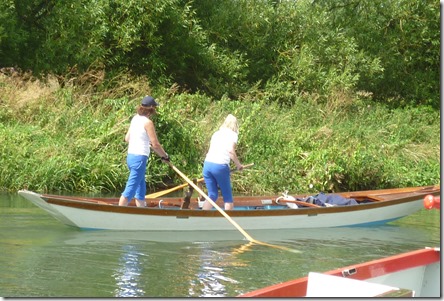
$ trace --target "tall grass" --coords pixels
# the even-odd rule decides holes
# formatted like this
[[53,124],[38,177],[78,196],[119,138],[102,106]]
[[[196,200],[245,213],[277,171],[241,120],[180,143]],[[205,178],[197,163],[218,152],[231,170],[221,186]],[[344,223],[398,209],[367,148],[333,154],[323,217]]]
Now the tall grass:
[[[426,185],[440,183],[440,113],[427,107],[391,109],[358,95],[335,94],[325,103],[319,103],[314,95],[301,97],[292,106],[281,106],[269,101],[267,94],[254,91],[235,101],[223,98],[215,101],[199,93],[191,94],[181,91],[177,86],[151,89],[146,78],[134,78],[124,75],[115,78],[113,83],[104,83],[100,74],[86,74],[73,82],[49,77],[44,81],[35,80],[32,76],[0,73],[0,184],[0,190],[14,190],[25,188],[38,191],[99,192],[119,193],[125,184],[128,172],[125,161],[127,145],[122,140],[141,97],[148,94],[156,96],[160,103],[159,113],[154,119],[159,139],[177,167],[191,178],[199,178],[211,135],[220,125],[227,114],[231,113],[238,117],[241,125],[238,148],[238,155],[244,164],[255,162],[254,168],[232,175],[235,192],[249,194],[277,193],[286,190],[293,192],[338,191]],[[147,181],[149,190],[159,189],[184,182],[153,154],[149,162]]]

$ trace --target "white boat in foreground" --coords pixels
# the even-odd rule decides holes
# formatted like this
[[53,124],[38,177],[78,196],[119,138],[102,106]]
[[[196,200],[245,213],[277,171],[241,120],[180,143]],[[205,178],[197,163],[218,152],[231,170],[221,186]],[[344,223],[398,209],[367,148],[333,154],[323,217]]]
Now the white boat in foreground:
[[[225,212],[245,230],[293,229],[375,225],[382,224],[407,216],[418,211],[423,208],[423,200],[426,195],[440,195],[440,186],[389,189],[341,193],[335,194],[344,198],[356,200],[355,205],[336,205],[327,203],[323,206],[309,203],[310,195],[282,196],[265,196],[235,197],[235,210]],[[25,190],[20,190],[19,194],[34,204],[43,209],[58,220],[67,225],[83,229],[133,230],[154,231],[213,231],[236,230],[230,222],[216,210],[200,210],[197,198],[191,200],[184,208],[184,200],[179,198],[147,199],[147,207],[118,206],[118,198],[92,198],[43,194]]]
[[425,248],[354,265],[348,266],[322,273],[310,272],[307,277],[297,279],[273,285],[243,294],[237,297],[271,298],[320,297],[441,297],[440,248]]

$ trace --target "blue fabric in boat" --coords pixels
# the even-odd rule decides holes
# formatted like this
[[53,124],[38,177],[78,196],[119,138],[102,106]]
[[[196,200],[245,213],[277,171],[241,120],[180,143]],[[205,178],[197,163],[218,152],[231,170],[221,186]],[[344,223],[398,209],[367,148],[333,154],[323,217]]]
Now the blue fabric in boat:
[[318,194],[313,196],[310,196],[304,199],[299,200],[303,201],[321,206],[326,206],[325,204],[335,205],[340,206],[357,205],[358,203],[355,199],[347,198],[337,194],[329,194],[327,195],[322,192]]

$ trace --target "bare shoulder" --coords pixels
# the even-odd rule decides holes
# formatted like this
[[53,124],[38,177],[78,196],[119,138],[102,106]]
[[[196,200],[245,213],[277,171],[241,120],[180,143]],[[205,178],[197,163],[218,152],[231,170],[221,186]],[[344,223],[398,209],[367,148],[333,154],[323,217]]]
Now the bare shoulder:
[[147,131],[150,130],[148,131],[153,131],[155,129],[154,124],[152,120],[148,118],[146,122],[145,121],[144,126]]
[[152,120],[148,118],[147,118],[144,124],[145,124],[145,126],[149,125],[147,126],[153,126],[154,124]]

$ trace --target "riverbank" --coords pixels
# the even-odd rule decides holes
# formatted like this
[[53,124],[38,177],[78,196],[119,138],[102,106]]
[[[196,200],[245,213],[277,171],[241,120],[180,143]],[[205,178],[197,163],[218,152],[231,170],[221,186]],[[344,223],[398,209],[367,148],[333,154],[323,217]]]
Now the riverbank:
[[[149,93],[160,101],[159,113],[154,119],[159,138],[174,164],[189,177],[201,177],[202,165],[211,135],[220,125],[227,114],[234,114],[240,121],[240,138],[238,146],[238,155],[244,164],[255,162],[254,168],[232,176],[235,193],[260,194],[287,191],[294,192],[358,190],[440,184],[440,112],[425,106],[394,108],[381,104],[365,93],[351,95],[338,93],[325,102],[320,102],[313,96],[301,97],[291,106],[278,105],[270,101],[267,93],[250,93],[235,101],[223,98],[215,100],[203,95],[180,92],[174,87],[153,89],[144,81],[122,79],[118,88],[100,90],[94,84],[62,85],[54,78],[49,77],[44,81],[31,78],[19,78],[1,74],[0,79],[0,92],[2,96],[0,115],[0,133],[1,163],[0,190],[13,191],[24,188],[37,191],[113,192],[122,190],[128,173],[125,163],[126,147],[123,138],[130,120],[142,96]],[[184,182],[167,166],[154,156],[150,160],[147,181],[149,190],[157,190]]]

